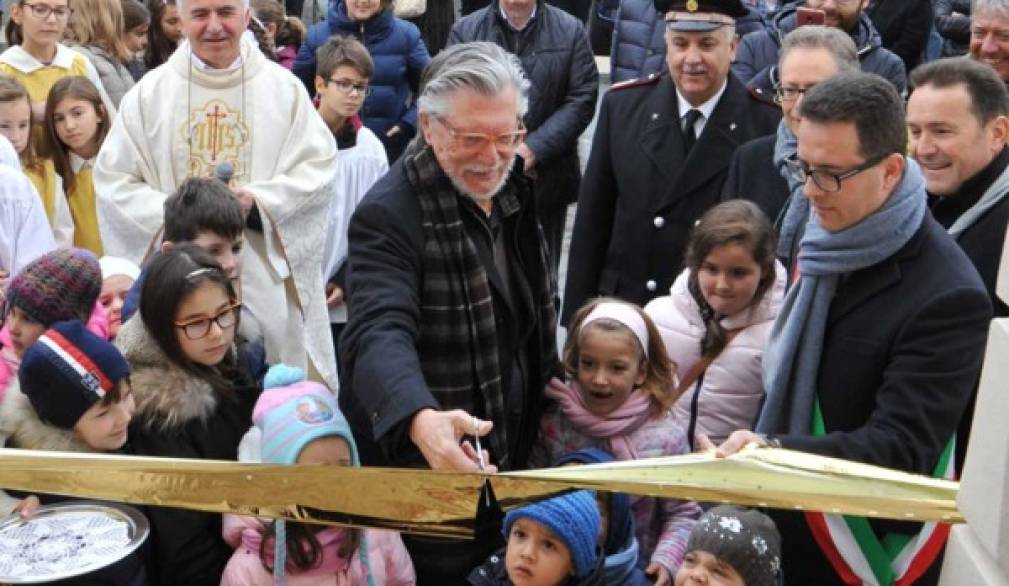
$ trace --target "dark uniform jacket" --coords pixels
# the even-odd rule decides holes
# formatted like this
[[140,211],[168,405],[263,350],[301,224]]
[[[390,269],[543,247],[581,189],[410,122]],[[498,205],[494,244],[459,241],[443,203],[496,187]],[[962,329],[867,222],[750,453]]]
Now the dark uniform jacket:
[[[984,286],[965,254],[928,213],[916,234],[895,254],[876,265],[848,274],[838,286],[828,315],[818,376],[818,397],[827,434],[819,438],[811,435],[780,435],[782,447],[911,472],[930,475],[958,425],[973,392],[982,361],[992,309]],[[790,584],[829,586],[843,584],[810,534],[802,514],[771,511],[783,539],[783,572]],[[911,533],[918,530],[919,524],[872,520],[871,524],[881,538],[886,532]],[[936,584],[939,561],[915,585]]]
[[776,224],[780,214],[790,196],[790,191],[787,183],[773,163],[773,156],[777,136],[772,134],[749,141],[738,148],[734,154],[730,163],[727,178],[722,191],[722,201],[733,199],[745,199],[757,204],[771,222]]
[[730,159],[736,148],[750,139],[775,132],[781,112],[751,97],[744,86],[730,74],[725,91],[688,157],[684,153],[684,141],[675,86],[667,73],[613,88],[603,99],[593,141],[593,145],[582,186],[571,245],[562,318],[565,324],[570,315],[588,300],[600,294],[613,295],[641,305],[667,291],[682,268],[682,257],[692,225],[703,213],[718,202]]
[[583,24],[569,14],[540,0],[535,16],[522,31],[513,31],[501,14],[498,1],[465,17],[454,25],[449,36],[448,45],[477,41],[493,42],[518,56],[530,81],[529,109],[523,119],[528,132],[525,141],[536,157],[535,182],[537,205],[541,209],[568,205],[577,199],[580,177],[577,149],[578,138],[592,120],[598,95],[599,75]]
[[867,10],[867,14],[880,34],[883,46],[895,53],[904,62],[906,71],[910,72],[920,63],[933,25],[933,11],[932,0],[875,0]]

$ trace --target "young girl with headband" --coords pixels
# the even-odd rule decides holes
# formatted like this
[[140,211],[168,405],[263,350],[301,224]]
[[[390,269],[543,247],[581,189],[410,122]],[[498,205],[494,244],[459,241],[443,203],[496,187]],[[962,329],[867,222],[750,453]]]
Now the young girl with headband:
[[[665,349],[653,323],[637,306],[619,300],[602,298],[594,300],[575,313],[562,356],[568,382],[555,378],[548,384],[545,394],[557,404],[544,415],[541,425],[541,437],[530,458],[533,467],[547,467],[564,454],[591,447],[607,450],[620,460],[677,455],[689,452],[683,429],[674,424],[669,409],[673,402],[673,371]],[[640,550],[638,564],[659,584],[669,585],[683,557],[690,532],[701,510],[695,502],[633,496],[632,507]]]

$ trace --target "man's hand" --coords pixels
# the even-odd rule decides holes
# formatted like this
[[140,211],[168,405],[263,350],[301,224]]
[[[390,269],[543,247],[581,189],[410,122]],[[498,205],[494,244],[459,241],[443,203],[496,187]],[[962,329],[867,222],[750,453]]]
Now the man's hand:
[[714,451],[717,458],[723,458],[733,454],[739,451],[750,443],[754,443],[761,447],[772,447],[768,441],[767,436],[755,433],[749,430],[737,430],[730,435],[721,445],[716,447],[712,441],[704,434],[697,434],[697,451],[701,452]]
[[22,520],[28,520],[35,514],[40,505],[38,497],[34,495],[30,495],[16,504],[12,512],[18,514]]
[[[494,423],[487,421],[480,421],[462,410],[442,411],[427,408],[416,413],[410,423],[409,434],[410,439],[419,449],[432,470],[471,472],[479,470],[477,451],[467,442],[460,446],[462,436],[477,434],[482,437],[490,433]],[[496,466],[487,465],[484,471],[497,472]]]
[[239,188],[232,191],[240,205],[243,217],[247,217],[252,208],[255,203],[254,195],[249,191],[243,188]]
[[656,562],[651,562],[645,570],[645,572],[656,586],[668,586],[672,584],[672,582],[669,571],[662,565]]
[[344,290],[333,283],[326,283],[326,303],[328,308],[332,309],[344,303]]
[[536,163],[536,159],[535,155],[523,141],[517,149],[517,154],[522,157],[524,164],[523,170],[528,176],[531,173]]

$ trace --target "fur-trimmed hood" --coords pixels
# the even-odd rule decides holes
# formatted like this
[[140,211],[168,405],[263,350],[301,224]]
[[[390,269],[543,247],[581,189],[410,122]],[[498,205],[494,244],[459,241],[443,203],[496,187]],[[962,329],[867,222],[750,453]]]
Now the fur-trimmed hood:
[[21,392],[19,382],[15,376],[10,382],[0,404],[0,432],[4,439],[4,447],[12,447],[35,450],[80,452],[91,452],[95,451],[77,438],[72,429],[64,429],[42,421],[38,416],[27,396]]
[[217,406],[217,395],[209,383],[189,374],[170,360],[147,330],[138,312],[122,326],[116,337],[115,344],[130,365],[130,379],[136,405],[135,420],[141,425],[149,429],[162,431],[181,426],[194,419],[207,420],[214,412]]

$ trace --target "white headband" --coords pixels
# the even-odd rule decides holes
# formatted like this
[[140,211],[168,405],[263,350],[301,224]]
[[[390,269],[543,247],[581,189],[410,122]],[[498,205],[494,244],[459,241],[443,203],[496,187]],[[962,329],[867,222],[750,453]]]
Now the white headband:
[[620,323],[629,329],[639,341],[646,359],[648,358],[649,338],[646,323],[638,311],[632,306],[626,303],[612,302],[604,302],[598,304],[583,321],[581,327],[583,328],[592,322],[601,319],[610,319]]

